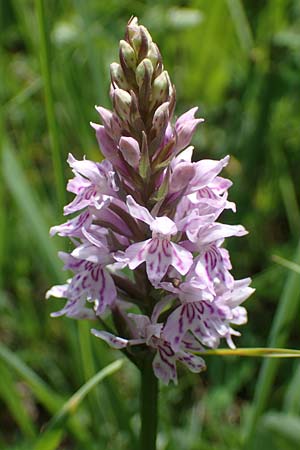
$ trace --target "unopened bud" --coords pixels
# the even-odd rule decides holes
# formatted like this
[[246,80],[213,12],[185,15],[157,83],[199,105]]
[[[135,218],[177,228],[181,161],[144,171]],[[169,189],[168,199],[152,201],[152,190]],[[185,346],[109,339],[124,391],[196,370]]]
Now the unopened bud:
[[157,46],[154,42],[152,42],[149,47],[149,49],[147,55],[147,59],[148,57],[151,61],[154,67],[155,67],[158,62],[159,60],[160,62],[161,56],[159,50]]
[[137,64],[137,60],[136,55],[134,50],[130,45],[129,43],[124,40],[120,40],[120,55],[128,68],[130,68],[133,70],[135,70]]
[[137,17],[133,17],[129,22],[127,26],[127,31],[126,29],[127,34],[126,38],[132,42],[135,40],[139,33],[139,26]]
[[169,104],[170,103],[166,102],[159,106],[155,112],[153,119],[153,123],[152,121],[153,128],[156,132],[160,132],[161,130],[165,130],[166,127],[168,122],[169,116]]
[[152,42],[152,38],[148,30],[143,26],[139,26],[138,21],[135,16],[128,25],[127,30],[128,38],[133,47],[137,54],[138,54],[142,51],[144,57],[147,54],[149,47]]
[[139,87],[140,88],[145,80],[148,80],[149,85],[150,83],[152,78],[153,72],[153,66],[150,60],[151,59],[144,58],[138,66],[136,70],[136,80]]
[[149,154],[152,155],[162,143],[164,139],[165,133],[169,120],[169,102],[165,102],[157,108],[153,117],[152,123],[152,127],[150,131],[150,137]]
[[134,138],[130,137],[121,137],[120,141],[119,142],[119,147],[122,154],[126,162],[131,166],[135,168],[137,168],[139,163],[140,157],[141,157],[139,144],[138,143]]
[[118,116],[123,120],[128,120],[130,113],[131,101],[131,96],[127,91],[118,88],[114,90],[113,97],[113,101],[115,110]]
[[130,87],[126,80],[124,72],[120,64],[113,62],[110,66],[111,79],[113,83],[117,85],[120,88],[126,90],[130,89]]
[[152,87],[152,105],[159,103],[165,102],[168,99],[170,82],[168,73],[167,71],[163,71],[154,81]]

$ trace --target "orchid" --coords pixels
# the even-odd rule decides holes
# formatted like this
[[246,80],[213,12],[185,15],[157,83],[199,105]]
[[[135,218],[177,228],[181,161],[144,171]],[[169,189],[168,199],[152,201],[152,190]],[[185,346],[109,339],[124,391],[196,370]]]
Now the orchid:
[[[115,330],[93,328],[93,334],[115,348],[124,350],[141,370],[149,360],[151,373],[165,383],[178,381],[176,362],[182,363],[194,373],[205,369],[205,361],[194,353],[219,346],[222,338],[234,349],[232,337],[240,335],[232,326],[244,324],[247,320],[246,309],[241,305],[253,292],[249,278],[236,281],[231,273],[231,261],[223,242],[227,237],[244,235],[248,233],[242,225],[227,225],[218,221],[224,209],[236,210],[235,204],[228,200],[228,190],[232,183],[219,175],[229,162],[229,155],[220,160],[204,159],[193,163],[193,148],[190,143],[197,126],[204,120],[195,117],[198,108],[193,108],[182,115],[174,122],[173,117],[176,100],[174,87],[167,72],[164,68],[159,50],[145,27],[139,25],[135,17],[128,22],[125,39],[120,42],[120,63],[112,63],[110,93],[114,110],[96,106],[103,125],[92,123],[101,151],[105,158],[101,163],[85,159],[77,160],[70,153],[68,162],[75,176],[69,181],[67,189],[76,196],[64,209],[65,214],[79,214],[61,225],[52,227],[51,233],[69,237],[75,247],[70,254],[60,253],[66,269],[73,271],[73,277],[61,286],[54,286],[46,295],[67,299],[66,305],[53,316],[64,315],[75,318],[102,319],[98,322],[104,325],[107,314],[112,313]],[[142,348],[140,352],[134,350],[137,346]],[[128,277],[128,269],[133,273]]]

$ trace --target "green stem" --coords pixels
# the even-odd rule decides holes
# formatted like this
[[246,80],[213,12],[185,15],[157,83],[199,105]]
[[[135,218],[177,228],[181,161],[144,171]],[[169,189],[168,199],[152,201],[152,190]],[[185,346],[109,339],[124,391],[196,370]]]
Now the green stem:
[[141,425],[140,448],[144,450],[156,450],[156,441],[158,417],[157,418],[158,406],[158,380],[153,373],[152,362],[152,358],[146,358],[141,370],[141,390],[140,405]]

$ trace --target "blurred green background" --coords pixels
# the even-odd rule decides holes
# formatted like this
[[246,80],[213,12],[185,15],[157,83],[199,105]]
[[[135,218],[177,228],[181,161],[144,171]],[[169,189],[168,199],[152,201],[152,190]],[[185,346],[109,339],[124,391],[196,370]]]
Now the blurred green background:
[[[69,248],[66,240],[48,238],[49,226],[63,222],[64,185],[71,175],[65,161],[69,151],[80,159],[84,154],[96,160],[101,157],[89,121],[98,121],[94,104],[109,106],[109,63],[117,59],[118,45],[130,16],[135,15],[149,28],[163,55],[164,64],[177,88],[177,115],[195,105],[199,106],[198,116],[206,118],[193,139],[198,158],[233,156],[224,175],[232,179],[231,199],[237,203],[238,212],[225,214],[221,219],[230,223],[242,223],[250,232],[249,236],[229,241],[235,277],[253,276],[256,293],[248,302],[249,323],[241,329],[242,337],[236,340],[240,347],[275,346],[299,347],[300,249],[296,250],[300,233],[299,184],[300,154],[300,0],[195,0],[177,1],[68,0],[60,1],[0,0],[0,146],[1,150],[0,221],[0,448],[13,450],[89,449],[137,450],[136,440],[139,428],[138,405],[139,380],[135,368],[128,362],[116,373],[97,385],[72,415],[46,431],[45,426],[70,396],[96,372],[121,355],[89,334],[89,323],[49,318],[50,312],[60,308],[61,301],[44,301],[45,291],[65,278],[56,249]],[[300,447],[300,367],[298,361],[257,359],[207,357],[208,372],[196,376],[179,367],[180,385],[161,389],[159,450],[228,450],[249,449],[294,450]],[[61,166],[66,177],[59,177]]]

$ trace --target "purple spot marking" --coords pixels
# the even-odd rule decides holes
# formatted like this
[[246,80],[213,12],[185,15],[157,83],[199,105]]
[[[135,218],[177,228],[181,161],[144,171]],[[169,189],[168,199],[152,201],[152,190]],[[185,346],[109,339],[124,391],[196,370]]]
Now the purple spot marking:
[[151,239],[151,240],[148,251],[150,254],[154,254],[156,252],[159,245],[159,239],[157,238],[153,238],[155,239]]

